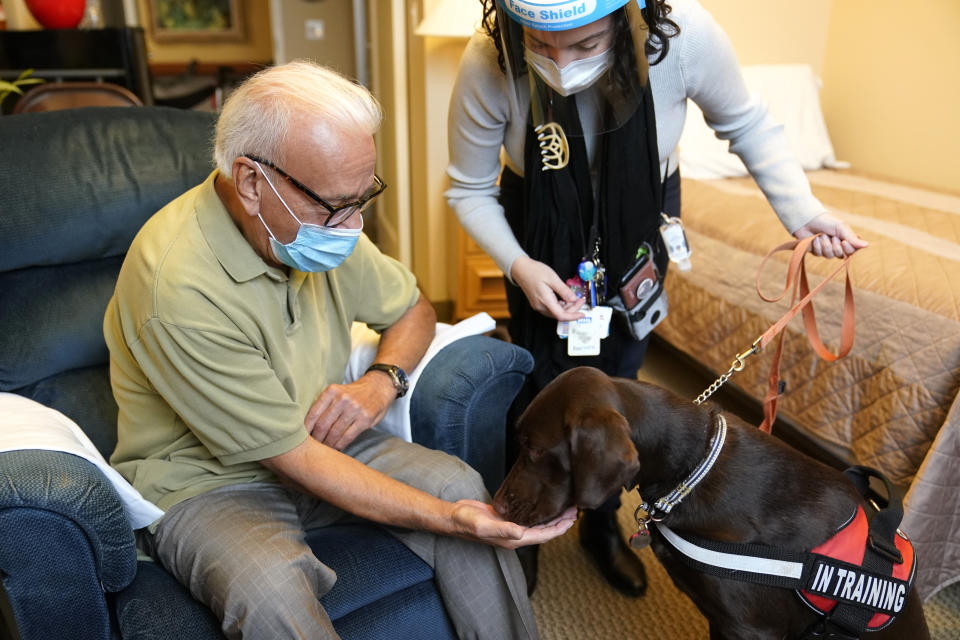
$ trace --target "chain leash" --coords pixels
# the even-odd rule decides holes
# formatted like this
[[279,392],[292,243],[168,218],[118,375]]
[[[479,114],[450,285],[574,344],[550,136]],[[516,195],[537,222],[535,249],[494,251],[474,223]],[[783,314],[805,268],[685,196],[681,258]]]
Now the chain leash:
[[699,406],[705,401],[730,379],[734,373],[741,371],[744,367],[744,360],[750,356],[760,352],[762,348],[760,344],[762,336],[753,342],[750,349],[736,356],[728,371],[722,375],[705,389],[692,403]]

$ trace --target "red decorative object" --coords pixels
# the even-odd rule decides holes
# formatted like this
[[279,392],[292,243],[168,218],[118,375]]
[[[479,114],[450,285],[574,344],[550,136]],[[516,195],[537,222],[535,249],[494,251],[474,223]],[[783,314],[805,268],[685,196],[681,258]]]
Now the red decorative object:
[[84,15],[87,0],[24,0],[27,7],[36,20],[44,27],[50,29],[72,29],[77,27]]

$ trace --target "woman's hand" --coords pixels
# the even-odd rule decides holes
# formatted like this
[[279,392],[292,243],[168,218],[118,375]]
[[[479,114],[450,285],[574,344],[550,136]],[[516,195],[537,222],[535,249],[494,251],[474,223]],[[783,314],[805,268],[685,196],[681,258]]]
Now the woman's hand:
[[860,249],[867,247],[869,243],[858,236],[850,226],[831,214],[823,213],[795,231],[793,235],[798,239],[803,239],[819,233],[826,235],[815,239],[811,244],[811,250],[814,255],[830,258],[841,258],[851,255]]
[[513,262],[510,273],[513,280],[523,291],[533,309],[543,315],[562,321],[574,321],[584,316],[579,310],[585,302],[585,298],[578,298],[571,288],[566,285],[552,268],[545,264],[522,255]]

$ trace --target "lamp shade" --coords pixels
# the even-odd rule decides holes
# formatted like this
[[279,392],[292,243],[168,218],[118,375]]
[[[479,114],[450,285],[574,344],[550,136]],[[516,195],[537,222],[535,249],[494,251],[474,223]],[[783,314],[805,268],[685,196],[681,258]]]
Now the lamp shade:
[[434,37],[469,38],[477,31],[482,12],[480,4],[477,0],[438,0],[426,14],[415,30],[415,35]]

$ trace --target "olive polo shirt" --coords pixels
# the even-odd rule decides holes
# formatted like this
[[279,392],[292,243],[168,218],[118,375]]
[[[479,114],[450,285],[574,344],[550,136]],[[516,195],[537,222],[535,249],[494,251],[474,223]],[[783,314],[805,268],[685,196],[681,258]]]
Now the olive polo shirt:
[[391,325],[416,303],[419,295],[414,276],[398,262],[382,254],[364,234],[353,252],[337,269],[324,273],[285,272],[264,263],[245,239],[214,191],[215,170],[205,182],[180,196],[151,217],[137,235],[125,259],[104,319],[104,334],[110,353],[110,381],[118,406],[118,442],[110,463],[148,500],[165,509],[182,500],[224,485],[277,479],[257,461],[292,450],[307,437],[303,419],[314,400],[328,384],[342,382],[350,351],[352,321],[363,321],[378,331]]

